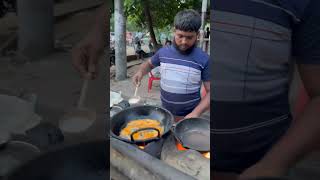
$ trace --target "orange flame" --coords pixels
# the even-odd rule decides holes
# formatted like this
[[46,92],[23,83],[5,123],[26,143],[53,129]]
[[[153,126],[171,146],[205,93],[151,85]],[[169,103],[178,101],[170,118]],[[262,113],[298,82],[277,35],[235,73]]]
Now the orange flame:
[[203,153],[203,156],[208,159],[210,159],[210,152],[206,152],[208,153]]
[[[183,151],[188,150],[182,146],[183,145],[178,142],[176,142],[176,146],[179,151]],[[204,152],[206,153],[202,153],[202,154],[205,158],[210,159],[210,152]]]
[[180,151],[181,151],[188,150],[182,146],[178,141],[176,144],[177,149]]

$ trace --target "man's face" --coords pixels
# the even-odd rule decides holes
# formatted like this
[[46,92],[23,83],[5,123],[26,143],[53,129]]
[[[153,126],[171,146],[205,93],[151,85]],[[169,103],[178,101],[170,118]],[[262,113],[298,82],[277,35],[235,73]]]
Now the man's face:
[[174,36],[175,42],[180,51],[185,51],[192,47],[196,42],[197,40],[198,33],[196,32],[187,32],[179,30],[176,29],[174,32]]

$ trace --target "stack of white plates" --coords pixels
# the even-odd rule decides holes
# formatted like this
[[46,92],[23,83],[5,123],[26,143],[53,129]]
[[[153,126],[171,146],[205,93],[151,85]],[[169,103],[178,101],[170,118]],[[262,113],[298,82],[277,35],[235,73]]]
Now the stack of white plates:
[[110,92],[110,107],[111,107],[116,104],[120,103],[123,99],[121,95],[121,92],[119,93],[111,91]]

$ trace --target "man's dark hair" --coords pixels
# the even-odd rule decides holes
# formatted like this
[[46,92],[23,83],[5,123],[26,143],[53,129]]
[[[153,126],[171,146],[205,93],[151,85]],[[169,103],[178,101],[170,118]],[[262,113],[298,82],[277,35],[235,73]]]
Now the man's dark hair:
[[198,12],[194,10],[190,9],[186,10],[184,10],[177,13],[174,19],[174,25],[175,29],[188,32],[198,32],[201,26],[201,18]]

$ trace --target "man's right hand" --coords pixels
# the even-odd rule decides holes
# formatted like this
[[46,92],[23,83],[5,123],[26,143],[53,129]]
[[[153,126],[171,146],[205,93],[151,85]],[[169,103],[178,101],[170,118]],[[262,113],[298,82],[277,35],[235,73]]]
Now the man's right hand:
[[140,71],[138,71],[132,78],[132,80],[135,86],[140,86],[141,83],[140,83],[143,77],[143,73]]
[[84,79],[95,79],[97,76],[98,64],[98,60],[101,50],[99,42],[96,42],[95,38],[91,38],[89,37],[81,42],[72,49],[72,63],[75,68],[80,74]]
[[106,27],[109,27],[106,20],[107,14],[108,7],[105,3],[98,11],[95,19],[95,23],[93,27],[84,40],[83,40],[73,48],[72,53],[72,63],[75,68],[80,74],[83,78],[88,79],[94,79],[97,77],[98,69],[98,60],[99,56],[103,53],[104,47],[106,43],[107,37],[107,32],[108,32]]

